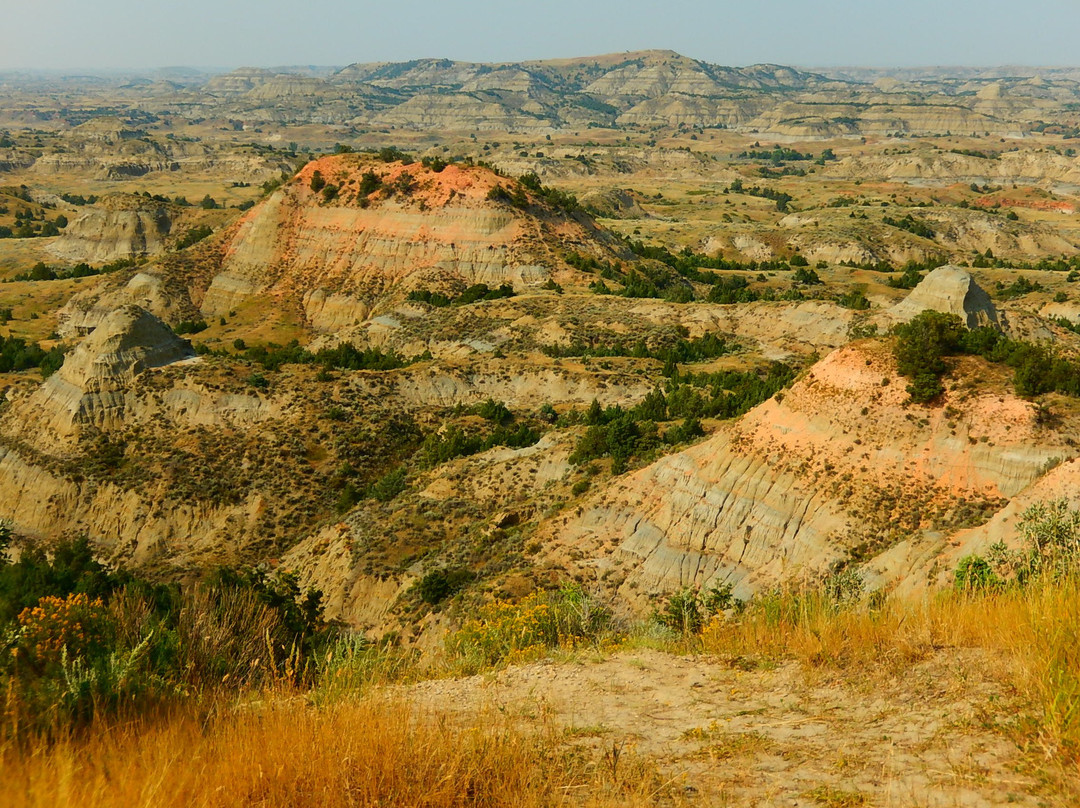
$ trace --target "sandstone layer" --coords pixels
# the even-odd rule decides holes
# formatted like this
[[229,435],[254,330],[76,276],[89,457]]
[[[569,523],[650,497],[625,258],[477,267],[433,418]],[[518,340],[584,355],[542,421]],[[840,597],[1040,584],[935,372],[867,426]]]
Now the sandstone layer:
[[962,362],[940,408],[906,405],[904,386],[885,347],[873,342],[852,344],[831,354],[785,392],[700,444],[626,476],[571,515],[554,520],[546,529],[552,556],[567,554],[583,559],[576,565],[618,585],[618,592],[633,601],[686,586],[732,584],[741,596],[792,578],[820,578],[839,564],[860,563],[872,583],[914,582],[946,547],[945,535],[968,519],[984,520],[1037,480],[1051,460],[1075,454],[1061,432],[1041,425],[1035,406],[1004,391],[1002,382],[990,382],[990,367],[974,359]]

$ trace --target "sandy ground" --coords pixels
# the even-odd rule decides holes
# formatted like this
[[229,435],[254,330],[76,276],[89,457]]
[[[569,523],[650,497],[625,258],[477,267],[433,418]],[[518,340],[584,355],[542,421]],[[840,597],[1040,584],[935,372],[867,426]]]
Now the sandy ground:
[[1076,805],[1075,799],[1052,793],[1040,771],[1044,762],[1024,753],[992,726],[1015,717],[992,683],[978,676],[979,658],[940,657],[909,670],[901,679],[868,673],[855,684],[788,664],[772,669],[742,670],[738,664],[703,657],[678,657],[647,650],[588,661],[535,663],[484,676],[427,682],[408,688],[415,703],[461,715],[494,710],[516,717],[526,725],[561,727],[568,743],[587,745],[611,757],[612,751],[656,760],[678,801],[691,805],[816,806],[933,806]]

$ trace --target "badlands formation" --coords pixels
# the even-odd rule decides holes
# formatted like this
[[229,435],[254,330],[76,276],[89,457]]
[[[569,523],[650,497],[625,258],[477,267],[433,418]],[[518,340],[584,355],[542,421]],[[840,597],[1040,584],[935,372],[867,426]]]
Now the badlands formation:
[[[1019,396],[1006,365],[972,356],[949,357],[939,399],[913,404],[893,357],[891,329],[930,309],[1073,358],[1078,348],[1080,245],[1075,71],[895,73],[797,70],[771,64],[729,69],[660,50],[583,59],[487,65],[437,60],[284,71],[255,69],[136,82],[9,78],[0,107],[0,233],[0,336],[67,353],[62,368],[43,382],[31,364],[0,374],[0,512],[23,542],[47,544],[84,533],[107,560],[165,579],[199,577],[219,563],[289,571],[326,594],[327,614],[372,636],[433,634],[494,595],[512,597],[573,577],[625,608],[643,615],[681,588],[731,584],[738,596],[856,569],[870,587],[910,592],[947,583],[960,557],[1016,535],[1017,516],[1027,505],[1073,489],[1075,399],[1062,393]],[[415,584],[442,570],[467,570],[471,583],[444,608],[419,601]]]
[[[36,806],[153,803],[523,805],[1075,806],[1080,788],[1080,682],[1076,586],[1030,568],[1031,513],[1048,514],[1062,551],[1034,557],[1075,564],[1080,507],[1080,71],[1068,68],[798,69],[776,65],[723,67],[662,50],[490,65],[440,59],[210,73],[182,68],[96,77],[0,72],[0,731],[0,797]],[[81,631],[100,615],[103,641],[79,647]]]
[[[235,359],[195,355],[159,318],[131,303],[107,314],[45,383],[9,390],[0,471],[8,512],[19,530],[42,538],[83,530],[113,559],[173,572],[285,550],[282,563],[325,594],[329,614],[378,633],[398,624],[397,604],[424,573],[461,557],[461,540],[473,531],[531,537],[530,561],[520,570],[482,561],[494,583],[512,588],[521,574],[536,581],[567,574],[607,589],[614,600],[639,610],[673,590],[731,585],[739,598],[788,580],[813,581],[855,564],[869,586],[910,591],[947,579],[960,556],[1014,536],[1005,526],[1014,501],[1034,501],[1036,490],[1066,490],[1073,467],[1071,460],[1076,414],[1066,406],[1050,425],[1043,407],[1014,395],[1001,369],[971,356],[956,360],[943,397],[929,406],[911,405],[887,343],[876,337],[847,342],[851,312],[833,304],[754,304],[739,318],[725,305],[686,310],[656,304],[601,307],[592,322],[624,320],[647,334],[677,315],[695,334],[722,329],[753,350],[824,351],[791,386],[733,421],[718,423],[707,439],[610,480],[583,498],[566,493],[580,471],[570,458],[583,427],[556,427],[527,449],[498,448],[436,468],[416,466],[408,491],[387,504],[358,509],[334,525],[318,527],[327,492],[362,423],[368,440],[409,441],[386,429],[423,430],[454,412],[496,399],[522,415],[559,401],[560,409],[639,404],[653,388],[631,368],[552,361],[489,360],[484,371],[453,358],[461,352],[406,324],[411,302],[389,310],[402,320],[379,344],[446,357],[387,373],[362,373],[319,384],[304,368],[276,378],[271,389],[244,388]],[[449,309],[451,331],[478,329],[467,308],[514,346],[571,339],[575,311],[560,294],[523,292],[514,298]],[[896,324],[930,309],[954,314],[971,327],[1007,328],[1007,321],[966,270],[948,266],[934,270],[899,303],[862,323]],[[443,513],[436,552],[422,563],[394,561],[427,542],[433,513]],[[178,451],[222,454],[205,472],[180,471],[170,458]],[[281,208],[284,193],[250,215],[249,223]],[[228,494],[207,479],[235,463],[227,474]],[[94,468],[101,453],[112,453],[113,469]],[[249,237],[243,225],[230,236],[240,245]],[[780,339],[794,327],[802,333],[797,343]],[[269,431],[275,434],[272,447],[256,446]],[[374,453],[371,473],[390,458]]]
[[[315,160],[224,232],[193,266],[164,260],[159,265],[121,274],[103,289],[75,298],[61,316],[61,334],[88,329],[114,306],[132,300],[166,317],[172,310],[212,319],[252,303],[267,303],[293,312],[316,332],[333,332],[361,322],[403,300],[411,291],[432,290],[453,295],[474,284],[528,288],[577,276],[563,261],[567,250],[577,249],[598,260],[614,260],[628,252],[584,217],[575,218],[549,206],[511,180],[482,167],[451,165],[434,170],[415,162],[382,161],[342,155]],[[515,188],[527,201],[517,207],[491,197],[493,188]]]
[[[738,68],[716,65],[662,49],[572,59],[489,64],[423,59],[401,63],[358,63],[312,75],[301,69],[279,71],[244,68],[226,74],[173,76],[167,81],[66,81],[57,86],[44,76],[16,77],[1,123],[41,119],[54,103],[61,115],[75,117],[83,152],[44,156],[30,162],[38,172],[51,173],[72,167],[91,168],[106,179],[153,170],[222,167],[251,172],[254,161],[222,155],[199,141],[177,140],[158,148],[147,148],[140,138],[148,118],[164,116],[190,120],[216,117],[249,128],[310,124],[431,131],[542,133],[565,128],[726,127],[793,137],[960,132],[999,137],[1020,134],[1031,121],[1065,119],[1062,107],[1078,98],[1078,78],[1074,70],[1058,68],[1019,68],[1004,76],[994,71],[912,76],[901,71],[869,76],[842,70],[802,70],[769,63]],[[137,105],[142,115],[126,127],[72,116],[71,102],[107,102]],[[120,146],[108,152],[103,144]]]

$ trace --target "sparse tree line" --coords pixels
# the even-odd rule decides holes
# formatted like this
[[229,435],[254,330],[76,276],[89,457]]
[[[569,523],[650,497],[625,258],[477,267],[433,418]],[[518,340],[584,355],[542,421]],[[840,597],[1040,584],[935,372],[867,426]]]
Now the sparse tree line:
[[[613,474],[623,473],[632,461],[646,459],[658,448],[689,442],[705,434],[700,418],[730,419],[743,414],[779,392],[794,380],[795,370],[784,363],[774,363],[763,369],[747,371],[722,371],[714,373],[685,373],[669,358],[663,374],[668,378],[665,388],[657,388],[635,407],[627,409],[615,405],[604,408],[595,400],[582,415],[569,415],[588,426],[570,458],[570,462],[579,465],[604,457],[611,457]],[[661,433],[656,424],[679,419],[680,423]]]
[[456,296],[428,290],[412,290],[406,298],[411,301],[424,303],[435,308],[469,305],[476,302],[502,299],[513,297],[515,293],[513,287],[509,284],[503,284],[493,289],[485,283],[480,283],[469,286]]
[[2,281],[6,283],[15,282],[65,280],[107,274],[130,268],[139,265],[139,260],[131,258],[123,258],[96,267],[83,262],[78,263],[70,267],[61,267],[51,266],[39,261],[26,272],[17,274]]

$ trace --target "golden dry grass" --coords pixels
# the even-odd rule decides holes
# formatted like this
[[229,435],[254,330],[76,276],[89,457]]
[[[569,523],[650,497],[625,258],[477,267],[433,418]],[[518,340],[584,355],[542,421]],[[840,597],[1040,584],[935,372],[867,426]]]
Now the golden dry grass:
[[[448,675],[447,659],[405,662],[406,671],[365,653],[328,665],[313,690],[303,691],[272,682],[268,690],[222,690],[164,711],[149,711],[134,719],[105,723],[52,741],[27,739],[0,748],[0,782],[5,783],[4,804],[15,808],[43,806],[345,806],[404,805],[445,806],[670,804],[678,798],[659,773],[670,761],[605,752],[607,744],[584,748],[550,718],[529,730],[502,712],[443,712],[411,702],[410,691],[393,688],[393,698],[375,683]],[[715,619],[682,647],[729,658],[736,667],[793,658],[810,670],[860,686],[900,679],[928,660],[954,655],[946,684],[963,688],[965,665],[977,664],[1001,685],[998,696],[1008,707],[985,712],[986,726],[1013,738],[1025,752],[1026,767],[1054,792],[1073,793],[1080,767],[1080,585],[1067,581],[979,595],[942,593],[915,600],[890,599],[842,608],[822,595],[790,593],[762,597],[740,616]],[[701,729],[710,760],[730,760],[764,754],[769,746],[752,737],[737,737]]]
[[309,706],[303,699],[278,696],[273,699],[207,715],[195,709],[96,731],[87,737],[24,749],[7,748],[0,752],[0,779],[4,784],[3,803],[11,808],[53,807],[148,808],[255,805],[300,808],[304,806],[518,806],[643,804],[664,788],[650,767],[625,760],[615,767],[601,755],[595,761],[567,745],[554,731],[535,734],[519,731],[501,717],[483,716],[463,727],[444,716],[414,713],[407,705],[374,698],[362,701],[344,699],[322,710]]
[[1013,695],[1023,710],[1005,730],[1022,745],[1064,764],[1073,775],[1080,774],[1080,584],[1075,581],[1041,583],[1028,587],[971,596],[949,592],[914,600],[891,598],[875,606],[841,609],[821,596],[783,595],[756,607],[738,620],[715,619],[704,630],[701,643],[707,652],[737,658],[795,657],[809,667],[834,669],[854,676],[901,675],[916,663],[942,651],[972,649],[986,650],[993,677],[1002,683],[1003,693]]

